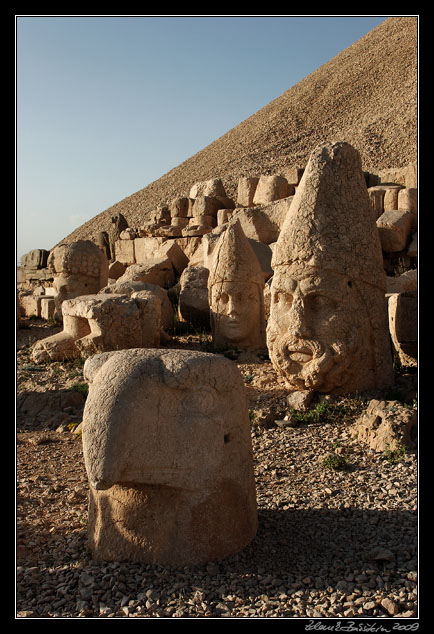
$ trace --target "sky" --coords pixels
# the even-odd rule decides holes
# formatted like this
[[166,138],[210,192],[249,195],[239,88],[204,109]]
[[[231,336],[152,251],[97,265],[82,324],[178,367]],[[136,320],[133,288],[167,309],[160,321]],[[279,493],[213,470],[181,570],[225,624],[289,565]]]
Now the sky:
[[16,255],[18,264],[21,256],[34,249],[50,249],[82,224],[121,200],[145,187],[204,148],[265,106],[385,20],[387,16],[59,16],[15,15],[15,49]]

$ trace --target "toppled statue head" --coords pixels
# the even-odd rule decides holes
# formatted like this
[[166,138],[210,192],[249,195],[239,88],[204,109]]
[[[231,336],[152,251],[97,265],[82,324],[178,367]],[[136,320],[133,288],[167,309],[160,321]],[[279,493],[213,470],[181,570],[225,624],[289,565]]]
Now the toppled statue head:
[[241,227],[241,223],[237,222],[228,226],[218,242],[208,280],[209,297],[213,343],[216,348],[221,348],[226,346],[249,350],[260,350],[266,348],[265,331],[264,288],[265,282],[263,273],[258,260]]
[[235,364],[219,355],[176,350],[142,350],[138,349],[95,355],[86,362],[84,373],[90,385],[83,418],[83,450],[91,491],[89,519],[89,542],[95,559],[140,561],[146,563],[191,564],[219,558],[238,551],[252,539],[256,531],[256,499],[247,400],[241,376]]
[[272,363],[293,390],[314,390],[325,393],[346,393],[384,387],[393,382],[392,359],[388,332],[385,293],[385,276],[378,234],[369,201],[358,152],[346,143],[321,144],[313,151],[283,226],[273,254],[270,315],[267,326],[267,342]]

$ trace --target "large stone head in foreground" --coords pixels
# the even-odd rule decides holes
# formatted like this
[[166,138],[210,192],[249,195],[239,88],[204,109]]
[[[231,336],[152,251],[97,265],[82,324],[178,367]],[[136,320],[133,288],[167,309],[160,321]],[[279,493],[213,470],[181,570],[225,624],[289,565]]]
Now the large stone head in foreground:
[[141,350],[137,349],[98,354],[87,361],[84,371],[90,386],[84,413],[83,438],[84,458],[90,484],[89,545],[95,559],[178,565],[189,565],[218,559],[239,551],[253,539],[257,526],[256,498],[247,400],[241,376],[235,364],[224,357],[204,353],[175,350]]
[[264,297],[264,276],[257,257],[244,233],[240,222],[229,225],[220,238],[213,256],[213,264],[210,270],[208,281],[210,313],[213,341],[215,348],[232,347],[249,350],[260,350],[266,348]]
[[291,390],[313,390],[325,393],[347,393],[383,387],[393,382],[392,357],[389,337],[385,296],[386,282],[378,233],[370,204],[358,152],[346,142],[321,144],[313,151],[277,241],[272,262],[274,273],[271,289],[270,317],[267,326],[267,342],[271,360],[276,370],[285,377]]

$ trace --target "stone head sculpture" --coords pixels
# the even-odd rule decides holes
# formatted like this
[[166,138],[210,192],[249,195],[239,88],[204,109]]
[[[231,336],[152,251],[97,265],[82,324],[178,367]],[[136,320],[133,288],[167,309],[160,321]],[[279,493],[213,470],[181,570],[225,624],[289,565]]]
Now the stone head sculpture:
[[392,358],[388,332],[385,293],[385,275],[379,238],[369,201],[358,152],[347,143],[339,142],[320,145],[313,151],[284,223],[273,253],[270,315],[267,326],[267,343],[272,363],[293,390],[314,390],[325,393],[346,393],[384,387],[393,382]]
[[53,284],[56,290],[55,300],[57,314],[61,317],[61,305],[64,300],[74,298],[81,295],[92,294],[96,293],[108,283],[108,261],[106,256],[96,244],[89,240],[80,240],[75,242],[60,244],[50,252],[47,265],[54,277]]
[[243,231],[240,222],[229,225],[220,238],[213,255],[212,265],[208,279],[209,299],[212,332],[214,346],[218,348],[227,346],[250,350],[258,350],[266,348],[264,297],[263,298],[265,280],[259,261]]
[[219,558],[238,551],[252,539],[256,531],[256,502],[249,421],[246,397],[241,376],[235,364],[224,357],[204,353],[173,350],[145,350],[141,349],[99,354],[86,361],[84,372],[90,386],[84,414],[83,443],[85,462],[91,489],[89,528],[90,547],[96,559],[122,560],[185,565]]

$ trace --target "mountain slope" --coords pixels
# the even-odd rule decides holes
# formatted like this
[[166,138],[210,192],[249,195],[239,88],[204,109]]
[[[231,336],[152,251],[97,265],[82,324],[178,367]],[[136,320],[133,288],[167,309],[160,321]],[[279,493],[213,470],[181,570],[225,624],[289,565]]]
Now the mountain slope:
[[191,185],[198,181],[218,177],[222,179],[228,196],[235,197],[239,176],[279,173],[284,166],[305,166],[311,152],[318,143],[327,140],[346,140],[360,151],[364,170],[371,171],[391,167],[401,167],[417,160],[417,17],[391,17],[246,120],[157,180],[102,212],[67,236],[63,241],[68,242],[80,239],[94,239],[99,231],[108,230],[112,215],[122,212],[131,227],[140,227],[158,204],[167,202],[178,196],[188,196]]

